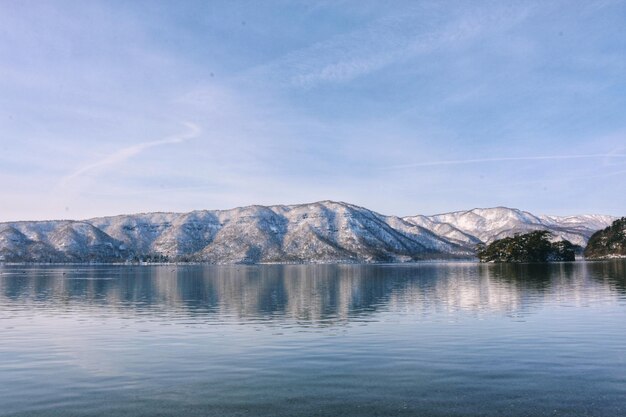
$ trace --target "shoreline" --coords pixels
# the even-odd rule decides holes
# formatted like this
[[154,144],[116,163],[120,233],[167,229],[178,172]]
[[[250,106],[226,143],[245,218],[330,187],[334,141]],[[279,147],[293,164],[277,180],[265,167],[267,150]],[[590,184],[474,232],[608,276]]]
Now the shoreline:
[[601,262],[617,260],[625,260],[626,256],[612,256],[612,257],[589,259],[580,258],[573,261],[539,262],[481,262],[476,259],[455,259],[425,260],[406,262],[371,262],[349,261],[315,262],[270,262],[248,263],[219,263],[197,262],[134,262],[130,263],[84,262],[69,262],[65,263],[61,262],[46,263],[42,262],[0,262],[0,267],[13,266],[80,266],[84,267],[93,266],[126,266],[130,267],[143,266],[208,266],[231,267],[277,266],[288,265],[316,266],[331,265],[392,266],[404,266],[428,264],[443,264],[454,263],[461,264],[496,265],[500,264],[515,265],[535,265],[568,264],[597,262]]

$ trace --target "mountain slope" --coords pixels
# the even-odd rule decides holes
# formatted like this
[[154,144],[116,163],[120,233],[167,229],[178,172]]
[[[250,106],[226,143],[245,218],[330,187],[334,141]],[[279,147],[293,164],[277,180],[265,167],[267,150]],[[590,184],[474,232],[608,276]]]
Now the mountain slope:
[[595,259],[620,258],[626,257],[626,216],[616,220],[608,227],[593,234],[590,239],[585,251],[586,258]]
[[120,262],[127,258],[129,252],[124,246],[122,242],[111,237],[98,228],[87,222],[75,221],[38,221],[36,222],[26,222],[4,223],[0,224],[0,261],[9,262]]
[[568,240],[574,244],[584,247],[587,241],[594,232],[609,225],[615,218],[610,216],[598,215],[587,215],[562,217],[554,216],[536,216],[528,212],[504,207],[495,208],[480,208],[464,211],[447,213],[431,216],[416,216],[404,218],[408,221],[422,225],[432,231],[452,240],[470,246],[480,242],[488,244],[498,239],[512,236],[517,233],[525,233],[537,230],[547,230],[551,232],[556,240]]
[[613,218],[593,215],[564,217],[540,216],[510,208],[477,209],[431,216],[412,216],[403,218],[383,215],[359,206],[342,202],[322,201],[311,204],[243,207],[227,210],[202,210],[185,213],[150,213],[104,217],[81,221],[56,221],[0,223],[0,262],[121,262],[127,260],[174,261],[194,261],[214,263],[305,262],[401,262],[428,259],[473,258],[477,245],[517,233],[535,230],[549,230],[557,239],[565,239],[583,245],[595,230],[607,226]]
[[346,203],[324,201],[314,203],[289,206],[253,206],[217,211],[198,211],[185,214],[163,213],[147,214],[90,219],[90,223],[136,250],[136,254],[140,257],[150,254],[173,259],[182,259],[216,263],[298,262],[381,261],[403,261],[434,258],[469,257],[472,252],[421,227],[408,223],[397,217],[381,215],[364,208]]

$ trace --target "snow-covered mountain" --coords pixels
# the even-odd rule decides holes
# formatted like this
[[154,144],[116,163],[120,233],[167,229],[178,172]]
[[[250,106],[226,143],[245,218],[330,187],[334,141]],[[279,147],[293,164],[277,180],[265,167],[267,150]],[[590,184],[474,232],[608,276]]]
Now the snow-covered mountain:
[[564,238],[583,246],[592,233],[609,225],[615,218],[596,215],[562,217],[537,216],[516,209],[502,208],[480,209],[429,216],[396,217],[382,215],[362,207],[342,202],[323,201],[314,203],[286,206],[251,206],[225,210],[204,210],[187,213],[158,213],[123,215],[78,221],[57,221],[0,223],[0,262],[66,262],[143,260],[196,261],[215,263],[298,262],[401,262],[431,259],[471,258],[478,243],[486,243],[514,233],[540,229],[552,231],[557,239]]
[[577,245],[585,246],[590,236],[596,231],[604,228],[611,224],[616,218],[612,216],[602,215],[585,215],[561,217],[557,216],[537,216],[525,211],[503,207],[494,208],[478,208],[470,210],[447,213],[430,216],[420,216],[406,217],[405,220],[426,228],[444,237],[463,242],[468,246],[478,242],[488,243],[501,238],[511,236],[516,233],[523,233],[535,230],[548,230],[553,233],[555,239],[566,239]]
[[215,263],[266,262],[406,261],[432,258],[465,257],[472,255],[470,251],[426,229],[396,217],[384,216],[361,207],[345,203],[325,201],[309,204],[286,206],[253,206],[217,211],[197,211],[183,214],[163,213],[108,217],[87,220],[113,238],[123,242],[140,257],[151,255],[162,256],[171,259],[183,259]]
[[86,262],[90,261],[107,262],[118,262],[127,259],[131,252],[127,250],[122,242],[114,239],[106,233],[89,223],[80,221],[43,221],[39,222],[24,222],[4,223],[0,224],[0,261],[31,262]]

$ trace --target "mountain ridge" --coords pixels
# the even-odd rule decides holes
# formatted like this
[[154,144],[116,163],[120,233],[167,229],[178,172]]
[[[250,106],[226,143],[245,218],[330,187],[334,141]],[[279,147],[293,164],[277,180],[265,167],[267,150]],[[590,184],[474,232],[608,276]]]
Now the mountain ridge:
[[550,230],[557,240],[566,239],[583,246],[595,231],[608,226],[615,217],[602,215],[558,216],[537,216],[529,212],[505,207],[481,208],[426,216],[420,215],[400,217],[381,214],[361,206],[341,201],[324,200],[311,203],[272,206],[252,205],[223,210],[196,210],[188,212],[160,212],[114,215],[81,220],[20,221],[0,223],[0,262],[122,262],[130,260],[169,261],[192,261],[214,263],[305,262],[406,262],[430,259],[467,259],[475,257],[475,245],[515,234],[535,230]]

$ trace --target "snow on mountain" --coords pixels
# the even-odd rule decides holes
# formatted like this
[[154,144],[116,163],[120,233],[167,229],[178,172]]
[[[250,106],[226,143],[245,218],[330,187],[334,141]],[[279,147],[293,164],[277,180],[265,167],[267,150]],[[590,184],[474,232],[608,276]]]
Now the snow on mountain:
[[50,245],[30,239],[23,233],[14,227],[9,226],[0,229],[0,260],[9,262],[34,261],[45,259],[49,261],[61,261],[62,257]]
[[304,262],[400,262],[430,259],[471,258],[477,245],[520,232],[540,229],[552,231],[557,238],[565,238],[582,246],[594,231],[605,227],[614,219],[609,216],[592,215],[563,217],[540,216],[514,209],[504,208],[479,209],[428,216],[399,217],[382,215],[362,207],[342,202],[324,201],[310,204],[242,207],[229,210],[202,210],[185,213],[151,213],[105,217],[81,221],[14,222],[0,224],[0,262],[67,262],[143,260],[197,261],[215,263]]
[[88,220],[92,224],[135,250],[139,256],[153,255],[174,259],[184,259],[215,263],[264,262],[406,261],[428,258],[448,258],[451,254],[470,257],[471,253],[421,227],[406,222],[400,218],[384,216],[351,204],[325,201],[316,203],[288,206],[252,206],[219,211],[197,211],[185,214],[163,213],[108,217]]
[[98,261],[103,262],[122,261],[128,256],[128,252],[124,248],[122,242],[114,239],[98,228],[87,222],[73,221],[39,221],[35,222],[24,222],[4,223],[0,224],[0,261],[11,262],[81,262]]
[[[486,243],[518,233],[523,233],[535,230],[548,230],[553,233],[555,239],[566,239],[577,245],[585,246],[589,238],[595,231],[607,227],[615,218],[611,216],[599,215],[586,215],[561,217],[557,216],[536,216],[528,212],[504,207],[480,208],[470,210],[447,213],[430,216],[412,216],[405,219],[422,225],[432,231],[450,239],[463,240],[464,236],[459,233],[475,238],[471,240],[465,239],[468,245],[475,244],[474,240]],[[446,231],[445,226],[452,227]]]
[[604,228],[611,224],[616,218],[616,217],[605,215],[589,215],[567,216],[550,216],[544,215],[539,217],[545,225],[553,225],[560,227],[578,228],[596,231]]
[[427,216],[417,215],[418,216],[405,217],[404,220],[409,223],[419,226],[431,231],[437,235],[444,237],[450,241],[454,242],[463,246],[468,246],[472,247],[482,242],[479,238],[463,231],[449,223],[435,220]]

